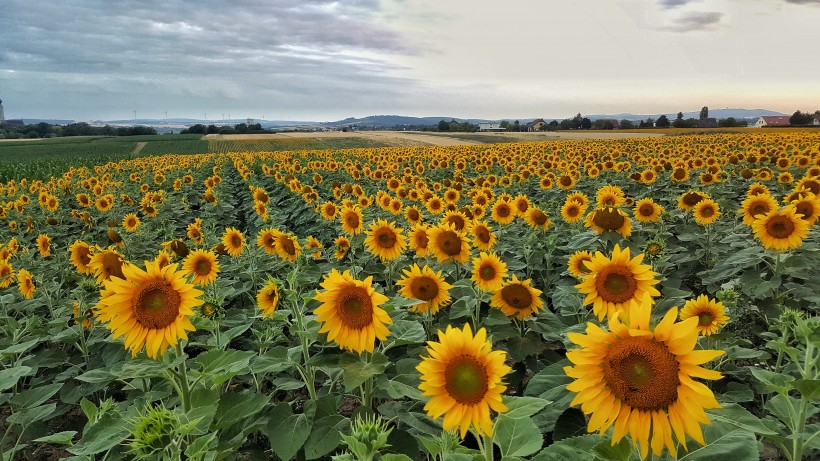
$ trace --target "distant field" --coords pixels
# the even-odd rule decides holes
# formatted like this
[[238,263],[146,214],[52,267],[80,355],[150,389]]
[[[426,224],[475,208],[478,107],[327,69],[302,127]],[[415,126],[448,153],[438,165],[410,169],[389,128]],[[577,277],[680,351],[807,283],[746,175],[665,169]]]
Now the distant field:
[[171,154],[200,154],[248,151],[255,152],[297,150],[312,150],[383,147],[390,144],[371,139],[359,137],[329,138],[281,138],[273,139],[242,137],[234,139],[207,140],[200,135],[156,135],[150,136],[116,137],[68,137],[32,140],[9,140],[0,142],[0,182],[26,177],[43,179],[60,174],[72,166],[78,167],[98,165],[130,158]]

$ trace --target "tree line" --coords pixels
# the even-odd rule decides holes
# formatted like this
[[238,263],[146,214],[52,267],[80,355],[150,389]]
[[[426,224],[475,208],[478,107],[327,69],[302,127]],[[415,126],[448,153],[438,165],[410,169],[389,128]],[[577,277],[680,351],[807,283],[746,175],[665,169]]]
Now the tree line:
[[92,126],[84,122],[73,123],[66,125],[54,125],[43,122],[35,124],[12,125],[8,123],[0,124],[0,139],[48,138],[53,137],[92,136],[125,136],[148,135],[157,135],[155,128],[143,126],[115,127],[108,125],[101,127]]
[[195,124],[188,128],[181,131],[180,134],[238,134],[261,133],[268,133],[271,131],[263,129],[260,123],[250,124],[240,123],[232,126],[228,125],[217,126],[213,124],[208,125],[200,124]]

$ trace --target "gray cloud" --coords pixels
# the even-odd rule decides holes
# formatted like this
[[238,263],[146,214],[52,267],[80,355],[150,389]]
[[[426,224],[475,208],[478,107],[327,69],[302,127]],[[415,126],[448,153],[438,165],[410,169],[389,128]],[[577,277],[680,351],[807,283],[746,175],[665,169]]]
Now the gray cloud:
[[820,6],[820,0],[785,0],[786,2],[794,4],[805,5],[815,5]]
[[685,5],[692,2],[694,0],[659,0],[660,5],[664,7],[673,8],[674,8]]
[[[188,106],[198,111],[209,105],[219,106],[274,105],[285,111],[337,100],[366,85],[371,93],[389,97],[393,87],[409,88],[414,82],[397,77],[403,70],[388,62],[386,57],[415,54],[400,36],[375,22],[379,0],[244,1],[240,2],[167,0],[161,3],[139,1],[65,0],[43,8],[22,0],[7,1],[0,23],[0,35],[5,39],[0,54],[0,86],[5,94],[16,92],[16,99],[26,99],[33,111],[38,99],[62,94],[75,97],[75,104],[123,105],[153,99],[158,103],[173,100],[189,100]],[[110,100],[100,101],[98,95],[106,95]],[[368,94],[362,100],[374,99]]]
[[676,32],[686,32],[707,30],[711,29],[720,22],[723,15],[723,13],[715,12],[691,12],[680,16],[674,20],[672,25],[667,29]]

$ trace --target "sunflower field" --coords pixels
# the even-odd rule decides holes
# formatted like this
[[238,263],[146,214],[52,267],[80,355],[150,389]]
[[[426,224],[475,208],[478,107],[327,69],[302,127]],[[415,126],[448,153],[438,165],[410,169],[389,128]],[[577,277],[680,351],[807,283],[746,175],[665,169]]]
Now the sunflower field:
[[820,231],[820,132],[757,132],[598,141],[559,141],[460,146],[233,152],[145,157],[69,169],[56,177],[33,177],[0,183],[0,460],[435,460],[820,460]]

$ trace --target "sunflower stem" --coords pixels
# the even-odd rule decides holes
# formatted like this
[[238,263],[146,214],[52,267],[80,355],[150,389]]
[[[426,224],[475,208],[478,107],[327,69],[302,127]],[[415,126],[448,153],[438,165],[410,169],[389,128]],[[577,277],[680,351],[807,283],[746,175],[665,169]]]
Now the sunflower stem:
[[493,450],[493,440],[492,436],[488,435],[481,436],[484,440],[483,447],[483,451],[484,457],[486,461],[493,461],[494,457]]
[[303,377],[311,400],[316,400],[315,379],[315,371],[309,363],[310,356],[309,349],[309,344],[306,329],[304,325],[303,313],[298,301],[294,299],[292,306],[292,312],[296,320],[304,362],[304,372]]
[[187,375],[187,367],[184,353],[182,347],[182,341],[177,341],[176,348],[177,356],[184,358],[178,367],[179,389],[180,397],[183,409],[186,413],[190,411],[191,407],[190,398],[190,388]]

